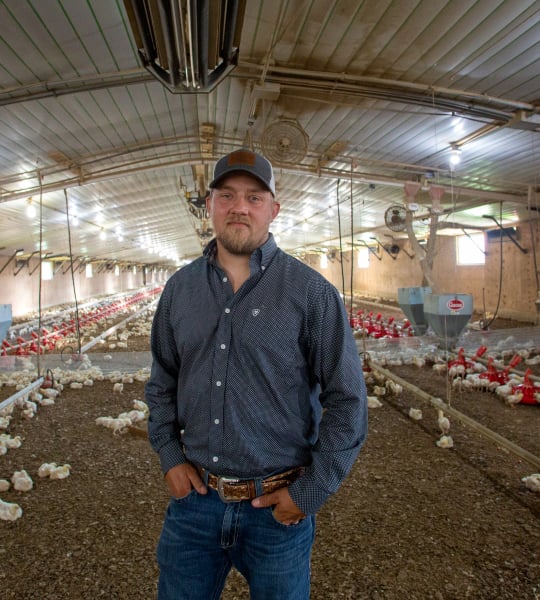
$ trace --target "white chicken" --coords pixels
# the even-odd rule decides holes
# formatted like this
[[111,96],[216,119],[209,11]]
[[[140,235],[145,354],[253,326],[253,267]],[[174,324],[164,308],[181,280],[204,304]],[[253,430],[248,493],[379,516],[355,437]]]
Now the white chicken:
[[54,467],[50,473],[50,479],[63,479],[67,478],[70,474],[71,467],[68,463],[63,465]]
[[378,396],[367,396],[368,409],[369,408],[378,408],[382,406],[382,404],[377,397]]
[[454,445],[452,437],[448,435],[443,435],[436,441],[436,445],[441,448],[453,448]]
[[11,481],[15,490],[25,492],[30,491],[33,487],[33,481],[25,469],[19,471],[15,471],[11,479]]
[[414,420],[422,420],[423,416],[422,411],[419,409],[414,408],[410,408],[408,414],[409,417]]
[[384,396],[386,392],[386,388],[381,386],[375,385],[373,389],[374,394],[378,397],[380,397]]
[[535,492],[540,493],[540,473],[534,473],[530,475],[523,477],[521,480],[525,485],[528,490]]
[[440,430],[444,437],[449,431],[450,429],[450,420],[445,416],[443,411],[439,409],[438,412],[438,416],[437,423]]
[[57,464],[53,462],[54,463],[44,463],[39,467],[38,472],[38,476],[41,478],[47,477],[50,475],[51,471],[57,467]]
[[0,492],[3,492],[8,491],[11,486],[11,484],[8,480],[4,479],[0,479]]
[[0,519],[8,521],[14,521],[22,516],[22,510],[20,506],[15,503],[11,503],[0,500]]

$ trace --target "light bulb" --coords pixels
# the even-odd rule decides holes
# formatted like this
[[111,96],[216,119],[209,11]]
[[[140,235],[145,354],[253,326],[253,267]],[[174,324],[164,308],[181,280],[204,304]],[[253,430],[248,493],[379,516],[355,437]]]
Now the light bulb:
[[453,147],[451,148],[449,161],[451,166],[455,166],[459,164],[461,161],[461,149],[457,147]]

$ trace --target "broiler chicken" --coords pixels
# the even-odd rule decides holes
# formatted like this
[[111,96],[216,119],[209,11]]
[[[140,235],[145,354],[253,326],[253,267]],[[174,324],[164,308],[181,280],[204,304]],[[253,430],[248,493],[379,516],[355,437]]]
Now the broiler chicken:
[[447,434],[449,432],[450,428],[450,420],[445,416],[443,411],[439,409],[438,412],[438,418],[437,420],[438,426],[443,436]]

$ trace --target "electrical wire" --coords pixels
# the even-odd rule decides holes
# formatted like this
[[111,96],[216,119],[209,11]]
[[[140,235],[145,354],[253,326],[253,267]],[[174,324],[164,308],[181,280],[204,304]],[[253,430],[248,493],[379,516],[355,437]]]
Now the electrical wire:
[[66,211],[68,239],[70,263],[70,267],[72,282],[74,296],[75,310],[75,319],[77,335],[77,353],[81,355],[81,339],[80,328],[79,313],[78,302],[75,283],[73,264],[73,259],[70,224],[69,211],[69,205],[67,191],[64,187],[64,191]]
[[340,206],[339,195],[339,191],[340,179],[338,179],[336,183],[336,201],[337,205],[338,227],[339,242],[340,252],[341,276],[342,284],[342,293],[343,299],[345,302],[345,282],[343,262],[343,247],[342,240],[341,221]]
[[[496,307],[493,316],[486,324],[485,319],[482,327],[483,330],[488,330],[491,325],[497,317],[500,305],[502,295],[503,277],[503,238],[502,231],[500,231],[499,234],[500,257],[499,264],[499,276],[498,295]],[[499,222],[502,222],[502,201],[499,206],[500,206],[499,215]],[[485,315],[485,306],[484,308],[484,317]]]
[[352,160],[351,163],[350,191],[350,232],[351,250],[350,273],[350,310],[349,319],[352,324],[353,308],[353,300],[354,298],[353,285],[354,263],[353,265],[354,247],[354,220],[353,197],[353,174],[354,164]]
[[37,351],[36,366],[38,380],[41,376],[41,350],[42,312],[42,259],[43,237],[43,193],[42,178],[40,170],[38,168],[38,177],[40,193],[39,198],[39,264],[38,287],[38,324],[37,341]]

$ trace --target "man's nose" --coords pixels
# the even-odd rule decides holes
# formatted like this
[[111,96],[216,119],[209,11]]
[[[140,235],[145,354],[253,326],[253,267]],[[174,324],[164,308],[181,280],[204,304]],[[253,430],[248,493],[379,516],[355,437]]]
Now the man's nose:
[[237,194],[234,199],[234,201],[231,207],[231,211],[236,213],[240,212],[244,213],[248,211],[249,204],[247,196],[243,194]]

